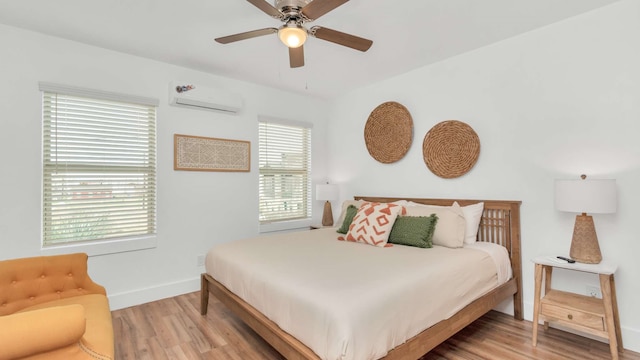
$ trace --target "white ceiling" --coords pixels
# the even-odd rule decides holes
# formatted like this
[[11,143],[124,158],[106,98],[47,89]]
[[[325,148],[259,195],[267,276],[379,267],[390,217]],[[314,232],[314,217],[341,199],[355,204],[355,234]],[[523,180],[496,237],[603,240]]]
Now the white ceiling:
[[256,29],[280,26],[280,21],[271,18],[244,0],[0,0],[0,23],[36,31],[80,42],[207,72],[305,94],[329,99],[356,88],[430,64],[612,3],[616,0],[351,0],[310,24],[323,26],[373,40],[372,49],[364,53],[311,37],[305,45],[305,67],[289,69],[288,51],[275,34],[224,45],[213,42],[214,38]]

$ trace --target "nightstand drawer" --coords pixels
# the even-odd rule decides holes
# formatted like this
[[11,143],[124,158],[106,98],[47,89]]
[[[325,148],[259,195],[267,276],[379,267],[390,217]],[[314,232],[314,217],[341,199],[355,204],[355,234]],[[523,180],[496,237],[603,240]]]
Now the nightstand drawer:
[[569,309],[564,307],[542,302],[541,315],[551,319],[556,319],[562,321],[573,323],[590,328],[601,331],[605,330],[604,318],[595,314],[583,312],[574,308]]

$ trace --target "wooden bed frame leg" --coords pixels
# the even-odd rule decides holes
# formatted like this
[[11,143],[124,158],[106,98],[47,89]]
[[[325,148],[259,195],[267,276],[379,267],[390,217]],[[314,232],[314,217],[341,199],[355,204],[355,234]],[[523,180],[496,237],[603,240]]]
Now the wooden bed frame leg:
[[204,273],[202,274],[201,275],[201,291],[200,296],[201,300],[200,309],[201,315],[207,315],[208,309],[209,295],[208,282],[206,278]]
[[522,320],[524,319],[523,308],[523,297],[522,288],[521,271],[518,275],[517,282],[517,292],[513,295],[514,311],[514,318],[517,320]]

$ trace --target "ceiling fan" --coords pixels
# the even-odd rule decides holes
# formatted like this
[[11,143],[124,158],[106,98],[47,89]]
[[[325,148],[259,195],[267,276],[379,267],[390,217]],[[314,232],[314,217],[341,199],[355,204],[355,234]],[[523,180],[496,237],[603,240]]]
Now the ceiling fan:
[[267,28],[240,33],[214,39],[219,43],[225,44],[271,34],[278,33],[279,38],[289,49],[290,68],[304,67],[304,54],[303,45],[309,35],[317,38],[364,52],[370,48],[373,42],[370,40],[320,26],[314,26],[307,30],[304,25],[317,19],[350,0],[274,0],[275,7],[264,0],[246,0],[268,15],[285,23],[278,28]]

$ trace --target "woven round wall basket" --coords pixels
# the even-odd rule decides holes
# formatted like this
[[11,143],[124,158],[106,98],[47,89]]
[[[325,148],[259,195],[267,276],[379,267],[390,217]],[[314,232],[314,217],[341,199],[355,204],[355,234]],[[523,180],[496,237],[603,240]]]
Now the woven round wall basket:
[[431,128],[424,138],[423,145],[423,154],[424,160],[428,168],[436,175],[443,178],[454,178],[462,176],[470,170],[475,164],[479,156],[480,148],[480,143],[479,138],[475,132],[470,126],[463,122],[455,120],[449,120],[440,123]]
[[393,163],[403,158],[408,151],[412,142],[413,136],[413,122],[409,111],[402,105],[396,102],[385,102],[374,109],[371,113],[366,123],[364,131],[364,136],[367,149],[371,156],[376,160],[382,163]]

